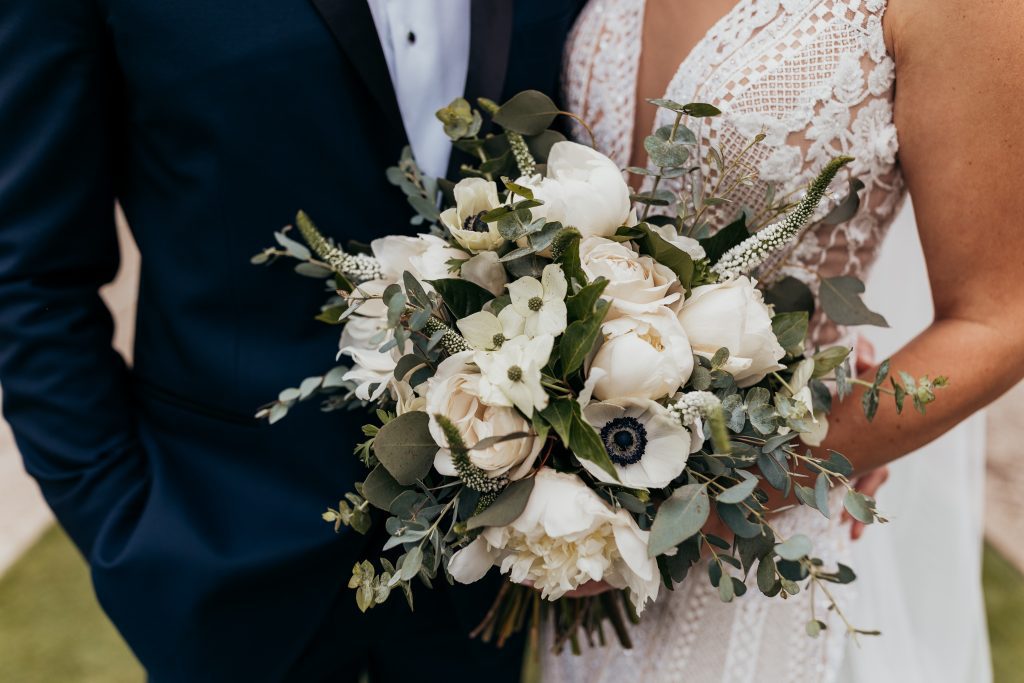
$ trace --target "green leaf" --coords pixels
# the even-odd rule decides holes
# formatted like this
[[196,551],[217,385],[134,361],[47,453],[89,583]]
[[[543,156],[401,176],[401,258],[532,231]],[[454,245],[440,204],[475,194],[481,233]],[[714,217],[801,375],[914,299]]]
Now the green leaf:
[[848,194],[844,200],[827,214],[822,220],[823,224],[836,225],[844,222],[852,218],[858,211],[860,204],[859,191],[865,187],[864,183],[858,178],[851,178],[849,182],[849,190]]
[[595,429],[582,416],[577,401],[572,401],[574,408],[573,418],[571,422],[570,433],[571,450],[578,459],[592,462],[613,477],[614,481],[618,481],[618,475],[604,445]]
[[805,629],[809,637],[817,638],[822,630],[825,630],[827,627],[825,623],[816,619],[812,619],[807,622]]
[[644,222],[636,226],[620,228],[615,235],[626,236],[635,241],[641,253],[648,255],[674,272],[685,289],[690,290],[695,270],[695,264],[689,255],[671,244],[652,230],[651,226]]
[[559,112],[558,108],[548,96],[536,90],[526,90],[515,95],[501,106],[493,115],[494,122],[506,129],[528,136],[539,135],[549,128]]
[[684,165],[689,157],[689,148],[685,143],[671,142],[654,135],[645,137],[644,147],[652,164],[659,167],[676,167]]
[[748,498],[757,487],[759,481],[755,478],[749,478],[723,491],[716,496],[716,500],[720,503],[733,504],[739,504]]
[[689,116],[706,118],[720,115],[722,112],[716,107],[707,103],[689,103],[683,106],[683,112]]
[[836,346],[824,350],[814,355],[814,370],[812,376],[814,378],[818,378],[826,376],[843,363],[850,354],[852,349],[840,346]]
[[808,316],[812,316],[816,308],[814,294],[807,285],[798,279],[787,275],[765,291],[764,296],[765,302],[773,306],[776,313],[803,311],[807,312]]
[[817,509],[827,518],[831,518],[831,512],[829,506],[829,496],[830,488],[827,477],[823,474],[819,473],[815,483],[814,491],[815,495],[814,499]]
[[735,221],[706,239],[700,240],[700,244],[704,249],[707,258],[713,266],[728,250],[739,244],[750,236],[746,223],[746,215],[742,213]]
[[559,437],[566,448],[570,447],[571,427],[574,411],[578,403],[572,398],[552,399],[546,408],[539,413]]
[[754,523],[747,519],[745,509],[737,505],[716,503],[716,512],[722,520],[737,536],[748,538],[752,538],[763,533],[760,524]]
[[766,555],[760,559],[757,571],[757,583],[759,590],[766,595],[772,596],[777,592],[779,583],[777,576],[776,564],[774,559],[771,555]]
[[874,500],[863,494],[853,490],[849,490],[844,499],[844,506],[848,513],[857,520],[865,524],[872,524],[875,520],[874,514],[875,506]]
[[421,548],[418,544],[411,549],[401,558],[399,570],[399,576],[402,581],[408,581],[415,577],[422,566],[423,560],[423,553]]
[[718,587],[719,596],[722,602],[727,603],[731,602],[735,596],[734,585],[729,574],[723,577],[724,580],[719,580]]
[[702,484],[689,484],[678,489],[666,500],[660,506],[651,528],[648,546],[649,558],[661,555],[698,533],[710,516],[710,502],[706,486]]
[[610,307],[610,302],[603,300],[596,301],[594,314],[588,320],[579,320],[570,324],[562,336],[559,343],[559,353],[561,358],[563,375],[568,375],[580,368],[597,341],[600,334],[602,323]]
[[362,491],[365,498],[375,507],[385,511],[389,510],[392,502],[405,490],[387,471],[382,465],[377,465],[370,473],[362,485]]
[[580,285],[586,284],[587,279],[580,262],[579,248],[581,240],[581,235],[577,228],[564,228],[556,235],[551,247],[553,260],[561,266],[566,277],[570,284],[574,281]]
[[849,460],[839,453],[834,451],[829,451],[829,459],[819,464],[830,472],[834,472],[843,476],[848,477],[852,474],[853,468]]
[[791,356],[800,356],[803,352],[803,344],[806,337],[809,323],[808,314],[804,311],[796,311],[774,315],[772,321],[773,332],[781,345]]
[[429,417],[424,412],[409,412],[395,418],[382,427],[374,439],[373,449],[378,459],[392,477],[402,486],[412,485],[429,473],[438,447],[429,432]]
[[884,317],[877,313],[870,311],[859,296],[865,291],[864,283],[851,275],[822,279],[819,291],[819,297],[823,308],[827,316],[835,323],[841,325],[871,325],[883,327],[889,326]]
[[777,554],[783,559],[793,561],[797,561],[809,555],[812,549],[812,545],[811,541],[807,536],[800,534],[796,534],[782,543],[777,544],[774,549]]
[[538,164],[546,163],[552,147],[558,142],[565,141],[566,137],[560,132],[553,130],[545,130],[538,135],[525,137],[529,151]]
[[604,278],[599,278],[593,282],[581,288],[577,294],[570,296],[566,299],[567,312],[569,320],[574,321],[586,320],[595,315],[595,307],[599,300],[602,293],[610,282]]
[[441,296],[445,304],[456,318],[464,318],[483,309],[484,305],[495,297],[492,293],[476,284],[467,280],[452,278],[441,279],[428,281]]
[[467,529],[473,529],[483,527],[506,526],[516,520],[526,507],[535,483],[533,476],[510,483],[487,508],[467,521]]

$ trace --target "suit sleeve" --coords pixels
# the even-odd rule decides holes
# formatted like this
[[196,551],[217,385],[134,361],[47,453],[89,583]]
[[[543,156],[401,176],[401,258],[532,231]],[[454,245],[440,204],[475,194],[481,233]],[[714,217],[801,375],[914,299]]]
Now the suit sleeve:
[[4,415],[10,423],[28,472],[37,480],[54,513],[88,559],[99,538],[125,534],[124,524],[135,516],[146,485],[146,464],[135,436],[126,365],[111,345],[113,323],[97,289],[115,276],[119,260],[114,221],[114,188],[119,81],[106,26],[92,0],[8,0],[0,3],[0,362]]

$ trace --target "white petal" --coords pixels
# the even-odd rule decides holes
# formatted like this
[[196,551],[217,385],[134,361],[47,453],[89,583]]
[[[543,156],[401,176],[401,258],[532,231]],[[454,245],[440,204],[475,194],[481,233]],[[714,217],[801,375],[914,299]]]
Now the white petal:
[[533,313],[529,306],[529,301],[534,298],[542,298],[544,292],[541,283],[535,278],[529,276],[525,276],[507,285],[511,300],[512,305],[516,311],[525,317],[532,315]]
[[481,310],[457,321],[457,327],[472,348],[482,351],[489,351],[495,349],[494,339],[498,334],[503,334],[501,324],[498,318],[492,314]]
[[454,579],[459,582],[465,584],[473,583],[483,578],[494,564],[497,554],[489,548],[484,538],[479,537],[466,547],[454,553],[448,565],[448,569]]
[[557,264],[549,264],[544,269],[542,274],[543,298],[545,302],[552,301],[564,301],[567,291],[567,280],[561,266]]

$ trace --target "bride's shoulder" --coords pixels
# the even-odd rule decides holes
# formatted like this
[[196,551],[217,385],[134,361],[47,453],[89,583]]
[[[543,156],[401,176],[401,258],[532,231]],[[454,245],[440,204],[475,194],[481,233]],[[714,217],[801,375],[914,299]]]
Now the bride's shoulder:
[[883,25],[886,45],[897,64],[932,58],[940,52],[975,51],[981,46],[988,46],[998,51],[995,41],[1018,53],[1020,37],[1024,31],[1024,4],[1017,0],[887,0]]

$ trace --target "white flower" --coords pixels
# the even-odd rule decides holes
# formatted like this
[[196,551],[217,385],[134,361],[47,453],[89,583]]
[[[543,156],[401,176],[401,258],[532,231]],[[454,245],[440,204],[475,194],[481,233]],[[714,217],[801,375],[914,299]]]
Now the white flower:
[[347,319],[340,338],[338,357],[347,356],[353,360],[352,368],[343,376],[343,380],[356,383],[356,396],[365,401],[377,400],[389,386],[399,355],[396,348],[382,354],[378,348],[386,342],[370,343],[386,326],[386,309],[379,297],[389,283],[382,280],[370,280],[358,285],[355,295],[368,298],[359,307],[357,311]]
[[591,281],[602,276],[609,281],[602,295],[612,303],[607,318],[611,319],[624,315],[656,312],[660,307],[672,305],[681,298],[681,290],[676,276],[672,271],[649,256],[638,255],[629,246],[600,237],[592,236],[582,240],[579,249],[582,269]]
[[525,320],[510,306],[506,306],[496,315],[486,311],[480,311],[457,321],[457,327],[472,349],[482,351],[494,351],[498,349],[508,340],[523,335]]
[[504,291],[507,281],[507,274],[503,265],[499,261],[498,255],[492,251],[484,251],[473,256],[461,265],[460,274],[461,278],[484,288],[496,296],[500,296]]
[[548,156],[546,177],[536,176],[518,178],[515,183],[532,189],[534,198],[545,203],[531,210],[534,219],[544,218],[550,222],[560,222],[564,226],[577,228],[583,236],[595,235],[610,236],[629,219],[631,207],[630,192],[620,171],[612,160],[589,147],[564,140],[553,145]]
[[679,319],[688,336],[694,352],[710,358],[721,348],[727,348],[731,355],[723,369],[732,374],[740,388],[754,385],[770,372],[784,368],[778,361],[786,354],[772,331],[770,309],[763,303],[762,294],[748,277],[741,276],[722,283],[701,286],[694,289],[690,298],[685,301],[679,312]]
[[522,277],[507,286],[513,309],[525,320],[525,332],[527,336],[549,335],[556,336],[565,330],[567,323],[567,308],[564,300],[567,292],[567,281],[561,267],[556,264],[549,264],[544,268],[541,281],[529,276]]
[[655,232],[668,242],[677,248],[686,253],[694,260],[700,260],[706,258],[706,253],[699,241],[693,238],[679,234],[673,225],[668,224],[664,225],[658,225],[648,224],[651,230]]
[[661,405],[648,399],[622,398],[610,401],[590,403],[583,411],[585,419],[597,430],[619,478],[616,482],[608,473],[592,462],[580,460],[580,464],[599,481],[640,489],[665,487],[682,473],[690,453],[700,449],[704,438],[696,431],[692,434]]
[[402,282],[404,272],[408,271],[420,281],[446,278],[450,277],[448,261],[452,259],[461,260],[468,260],[471,256],[464,251],[450,246],[444,239],[428,234],[422,234],[416,237],[393,235],[373,240],[371,247],[373,254],[381,264],[384,279],[393,282]]
[[593,394],[600,400],[610,400],[626,397],[656,399],[672,394],[688,380],[693,369],[694,360],[686,332],[670,310],[664,308],[655,313],[621,317],[605,323],[602,328],[604,342],[592,361],[590,371],[599,370],[605,374],[595,383]]
[[483,577],[495,565],[515,583],[532,582],[545,599],[554,600],[590,581],[605,581],[615,588],[627,589],[636,611],[640,614],[648,602],[656,599],[660,588],[660,576],[656,560],[647,556],[649,532],[641,530],[627,511],[612,509],[576,476],[544,468],[537,473],[534,487],[524,512],[508,526],[487,528],[470,545],[454,554],[448,568],[454,579],[462,583],[471,583]]
[[474,253],[499,249],[505,242],[498,231],[496,221],[488,224],[481,221],[481,215],[500,205],[496,183],[480,178],[465,178],[455,185],[453,192],[456,206],[448,209],[440,214],[441,221],[460,245]]
[[472,463],[492,476],[499,476],[515,469],[510,475],[512,479],[519,479],[528,472],[544,443],[531,434],[530,423],[511,407],[491,406],[485,404],[480,397],[480,372],[472,362],[472,352],[463,352],[449,357],[440,364],[435,374],[427,383],[424,411],[431,415],[429,428],[434,441],[441,447],[434,461],[435,469],[444,476],[457,476],[444,433],[433,415],[440,414],[448,418],[458,430],[466,445],[470,447],[486,438],[522,432],[530,436],[498,443],[488,448],[468,451]]
[[526,416],[532,416],[534,409],[542,410],[548,406],[548,396],[541,383],[541,370],[548,362],[553,346],[554,337],[547,335],[541,335],[532,339],[522,336],[507,341],[495,352],[475,351],[474,360],[483,373],[480,383],[480,395],[485,403],[496,406],[515,406]]

